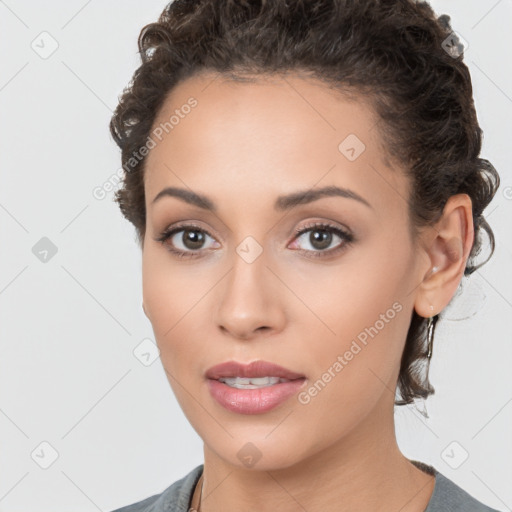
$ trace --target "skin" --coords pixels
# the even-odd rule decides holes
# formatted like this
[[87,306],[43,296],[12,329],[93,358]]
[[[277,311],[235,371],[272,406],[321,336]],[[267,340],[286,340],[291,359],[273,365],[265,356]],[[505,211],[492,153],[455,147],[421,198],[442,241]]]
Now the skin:
[[[199,102],[149,153],[146,163],[145,186],[147,221],[143,245],[143,308],[152,325],[165,373],[185,415],[204,442],[204,487],[201,511],[242,511],[353,510],[424,512],[434,489],[434,478],[416,468],[400,451],[396,441],[393,404],[402,353],[413,309],[426,318],[438,313],[448,304],[460,283],[473,240],[471,200],[465,193],[450,198],[438,223],[421,231],[419,240],[411,240],[406,200],[411,186],[401,169],[385,153],[373,110],[362,99],[352,100],[312,79],[295,74],[242,83],[204,72],[179,84],[167,98],[153,126],[165,121],[192,96]],[[210,395],[204,372],[212,366],[230,359],[245,363],[262,358],[306,375],[305,390],[318,380],[366,327],[371,326],[397,302],[402,308],[310,402],[302,405],[295,396],[269,412],[253,415],[236,414],[221,407]],[[329,185],[350,188],[371,204],[371,208],[351,198],[325,197],[282,213],[273,209],[278,195]],[[176,248],[201,254],[198,258],[179,259],[170,252],[171,238],[164,244],[155,240],[167,227],[190,220],[207,232],[203,245],[185,245],[181,232],[172,238]],[[349,231],[356,239],[339,252],[333,252],[343,241],[335,233],[325,249],[310,240],[311,230],[297,238],[295,230],[317,220]],[[171,196],[152,203],[154,196],[171,185],[208,196],[218,206],[215,214]],[[337,147],[350,134],[356,134],[367,148],[352,162]],[[263,252],[250,264],[235,251],[248,235],[255,239]],[[249,468],[237,455],[250,441],[261,457]],[[311,253],[333,253],[316,259]]]

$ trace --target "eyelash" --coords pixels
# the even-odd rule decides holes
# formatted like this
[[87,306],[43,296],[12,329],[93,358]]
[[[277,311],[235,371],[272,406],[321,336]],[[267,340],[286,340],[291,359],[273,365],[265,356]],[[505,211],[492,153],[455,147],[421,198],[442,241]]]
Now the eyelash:
[[[294,240],[303,234],[316,229],[330,232],[335,234],[340,237],[343,241],[337,248],[328,250],[312,251],[300,249],[295,249],[301,253],[308,253],[309,257],[324,257],[331,256],[345,250],[348,246],[354,242],[355,238],[351,233],[343,230],[336,226],[327,223],[315,222],[296,229]],[[200,251],[195,252],[191,251],[181,251],[168,246],[170,245],[164,243],[175,234],[181,231],[191,230],[200,232],[213,238],[207,231],[194,224],[185,224],[170,228],[161,233],[155,240],[167,246],[167,249],[174,255],[179,258],[196,258],[200,256]]]

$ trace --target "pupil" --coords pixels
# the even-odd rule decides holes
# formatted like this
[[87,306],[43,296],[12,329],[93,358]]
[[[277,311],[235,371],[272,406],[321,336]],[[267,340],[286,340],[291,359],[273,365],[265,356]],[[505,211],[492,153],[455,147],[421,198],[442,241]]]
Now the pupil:
[[[329,247],[332,237],[332,233],[321,229],[311,232],[310,237],[310,241],[315,248],[319,249],[323,249]],[[320,234],[319,237],[315,235]]]
[[190,230],[184,230],[183,241],[186,247],[193,250],[200,248],[204,241],[204,234],[198,231]]

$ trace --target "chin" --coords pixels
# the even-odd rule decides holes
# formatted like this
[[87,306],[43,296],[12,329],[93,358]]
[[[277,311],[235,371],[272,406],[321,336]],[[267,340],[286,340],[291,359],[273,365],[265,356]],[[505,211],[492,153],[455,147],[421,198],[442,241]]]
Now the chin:
[[[218,443],[218,438],[214,444],[205,442],[215,453],[227,463],[238,468],[254,471],[275,471],[288,468],[306,459],[308,455],[304,450],[306,446],[304,436],[295,439],[291,436],[287,435],[284,429],[283,433],[287,439],[286,443],[280,438],[271,439],[273,434],[268,435],[273,429],[263,428],[261,433],[256,434],[254,427],[249,427],[249,434],[238,435],[230,429],[233,438],[225,437],[225,443]],[[300,445],[300,450],[296,449]]]

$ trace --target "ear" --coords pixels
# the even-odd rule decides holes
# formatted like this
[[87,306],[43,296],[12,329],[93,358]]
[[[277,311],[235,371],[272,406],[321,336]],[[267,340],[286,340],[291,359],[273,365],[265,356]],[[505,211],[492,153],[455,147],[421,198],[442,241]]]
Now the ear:
[[[422,236],[422,250],[427,257],[421,259],[427,262],[422,265],[421,272],[423,278],[417,290],[414,306],[417,313],[426,318],[438,314],[450,301],[454,295],[464,274],[466,263],[472,248],[474,239],[474,233],[471,198],[465,193],[451,196],[446,203],[441,218],[429,229]],[[437,268],[432,272],[433,267]]]

